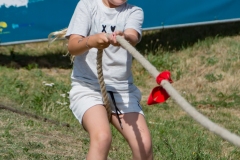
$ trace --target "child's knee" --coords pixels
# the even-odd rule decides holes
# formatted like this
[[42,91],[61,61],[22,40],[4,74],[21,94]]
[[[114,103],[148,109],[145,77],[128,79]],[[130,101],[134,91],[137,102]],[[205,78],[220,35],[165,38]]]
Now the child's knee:
[[142,137],[141,142],[139,142],[132,146],[132,149],[134,157],[133,159],[145,159],[147,160],[152,158],[153,154],[152,146],[152,142],[151,139],[150,139],[147,137],[144,138],[143,139]]
[[112,140],[112,136],[111,133],[103,131],[100,132],[94,135],[95,136],[91,138],[94,138],[92,140],[99,144],[101,147],[101,145],[105,146],[103,145],[107,145],[111,144]]
[[150,139],[145,139],[144,141],[143,139],[143,144],[140,149],[140,153],[141,152],[146,154],[146,157],[150,157],[148,156],[152,155],[152,143]]
[[150,138],[146,138],[144,139],[143,140],[144,148],[147,152],[147,150],[151,150],[152,148],[152,142]]

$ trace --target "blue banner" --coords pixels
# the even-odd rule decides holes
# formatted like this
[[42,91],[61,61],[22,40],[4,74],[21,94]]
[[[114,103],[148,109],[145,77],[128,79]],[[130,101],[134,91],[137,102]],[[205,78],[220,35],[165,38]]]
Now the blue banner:
[[67,27],[76,6],[79,0],[0,0],[0,45],[33,42],[47,40],[48,34],[51,32],[63,29]]
[[[23,43],[42,41],[47,40],[47,37],[50,32],[56,31],[67,27],[76,6],[79,0],[0,0],[0,45],[5,45]],[[194,0],[196,1],[188,0],[169,0],[165,1],[153,0],[144,1],[136,0],[129,0],[128,2],[143,8],[145,16],[143,27],[144,30],[167,28],[171,28],[195,25],[215,23],[236,21],[240,20],[240,0]]]
[[210,24],[227,22],[240,21],[240,0],[162,0],[164,1],[158,0],[130,0],[128,1],[142,7],[145,13],[145,17],[143,27],[146,30],[153,29],[170,28],[174,28],[178,27],[198,25],[205,24]]

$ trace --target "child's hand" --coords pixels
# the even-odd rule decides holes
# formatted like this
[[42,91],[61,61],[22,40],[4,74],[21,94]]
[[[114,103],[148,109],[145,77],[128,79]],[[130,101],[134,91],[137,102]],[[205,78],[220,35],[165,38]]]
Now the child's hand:
[[110,44],[110,40],[108,38],[106,33],[100,33],[96,34],[90,37],[88,44],[89,42],[89,46],[99,49],[103,49],[107,48]]
[[117,42],[116,37],[117,35],[122,36],[123,36],[123,32],[121,31],[118,31],[114,32],[112,34],[108,34],[108,38],[110,42],[110,44],[112,44],[114,46],[119,46],[121,45]]

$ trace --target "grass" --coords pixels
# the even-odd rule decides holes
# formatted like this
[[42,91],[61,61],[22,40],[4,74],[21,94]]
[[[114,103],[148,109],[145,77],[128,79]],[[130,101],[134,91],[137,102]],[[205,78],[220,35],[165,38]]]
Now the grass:
[[[83,159],[87,152],[89,143],[89,137],[74,117],[69,109],[68,93],[70,89],[70,77],[72,65],[68,57],[64,56],[67,51],[62,42],[60,41],[50,46],[46,43],[23,44],[14,46],[0,46],[0,99],[1,105],[12,107],[22,111],[31,113],[49,119],[58,121],[60,125],[5,110],[0,110],[0,159],[16,159],[20,160],[29,159]],[[230,23],[204,26],[145,32],[141,42],[136,48],[160,71],[167,70],[171,71],[173,82],[173,87],[198,110],[214,122],[236,134],[240,135],[240,108],[240,74],[239,70],[240,66],[240,23]],[[165,103],[149,106],[145,104],[152,88],[156,86],[156,82],[138,62],[134,59],[132,68],[134,75],[135,83],[143,93],[142,104],[153,140],[154,156],[156,160],[164,159],[181,160],[191,159],[228,160],[240,159],[240,149],[212,133],[204,128],[185,113],[171,98]],[[131,152],[125,141],[113,127],[113,141],[109,156],[113,159],[127,160],[131,158]],[[71,127],[62,127],[62,123],[68,123]]]

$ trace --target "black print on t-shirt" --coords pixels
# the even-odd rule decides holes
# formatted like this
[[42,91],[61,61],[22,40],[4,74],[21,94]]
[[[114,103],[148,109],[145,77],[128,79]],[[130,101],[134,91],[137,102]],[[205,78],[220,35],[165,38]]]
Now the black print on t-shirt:
[[111,31],[114,32],[116,27],[117,26],[111,26]]
[[[108,33],[106,31],[106,29],[107,25],[102,25],[102,32]],[[116,28],[116,26],[111,26],[110,28],[112,32],[114,32]]]
[[106,25],[102,25],[103,28],[102,31],[103,32],[107,33],[106,32]]

